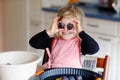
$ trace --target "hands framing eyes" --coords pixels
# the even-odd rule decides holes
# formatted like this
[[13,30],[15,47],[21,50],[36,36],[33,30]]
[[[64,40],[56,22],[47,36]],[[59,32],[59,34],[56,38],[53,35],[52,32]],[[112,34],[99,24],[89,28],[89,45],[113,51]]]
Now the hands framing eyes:
[[[65,24],[63,22],[59,22],[60,17],[55,17],[53,20],[53,22],[51,26],[47,31],[48,35],[51,36],[52,36],[60,31],[60,29],[64,29],[65,28]],[[74,19],[74,21],[76,25],[71,24],[73,23],[68,23],[67,26],[67,30],[70,30],[75,26],[78,33],[80,33],[82,30],[82,28],[80,24],[80,21],[76,19],[75,21]]]

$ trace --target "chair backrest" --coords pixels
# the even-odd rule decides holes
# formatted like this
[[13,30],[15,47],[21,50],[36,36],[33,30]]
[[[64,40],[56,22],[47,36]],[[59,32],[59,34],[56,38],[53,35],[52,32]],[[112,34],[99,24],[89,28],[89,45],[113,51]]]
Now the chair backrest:
[[105,57],[106,58],[97,58],[97,63],[96,67],[99,68],[103,68],[103,74],[102,72],[103,78],[103,80],[107,80],[108,75],[108,71],[109,67],[110,58],[107,54]]

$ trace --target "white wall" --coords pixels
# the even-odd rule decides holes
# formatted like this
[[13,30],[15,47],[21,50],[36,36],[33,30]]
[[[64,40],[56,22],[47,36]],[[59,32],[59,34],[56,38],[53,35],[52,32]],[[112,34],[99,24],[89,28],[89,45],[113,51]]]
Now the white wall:
[[62,6],[68,4],[69,0],[42,0],[42,6],[44,7],[57,6]]

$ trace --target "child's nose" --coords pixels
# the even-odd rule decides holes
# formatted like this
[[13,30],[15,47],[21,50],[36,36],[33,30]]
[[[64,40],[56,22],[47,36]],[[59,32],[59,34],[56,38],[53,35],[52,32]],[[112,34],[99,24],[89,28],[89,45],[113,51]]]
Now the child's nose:
[[68,31],[68,29],[66,25],[64,29],[66,31]]

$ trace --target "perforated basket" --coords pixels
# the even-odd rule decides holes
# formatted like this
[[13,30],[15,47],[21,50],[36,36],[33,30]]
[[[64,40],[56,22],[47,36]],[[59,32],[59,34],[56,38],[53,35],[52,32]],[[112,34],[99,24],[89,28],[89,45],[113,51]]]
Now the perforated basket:
[[47,70],[39,76],[39,80],[56,80],[58,78],[65,76],[69,77],[72,76],[78,76],[78,75],[82,76],[82,80],[96,80],[97,77],[98,79],[98,77],[102,79],[102,75],[99,74],[95,72],[83,69],[73,68],[53,68],[55,69],[51,69]]

